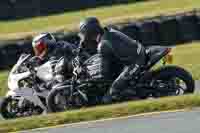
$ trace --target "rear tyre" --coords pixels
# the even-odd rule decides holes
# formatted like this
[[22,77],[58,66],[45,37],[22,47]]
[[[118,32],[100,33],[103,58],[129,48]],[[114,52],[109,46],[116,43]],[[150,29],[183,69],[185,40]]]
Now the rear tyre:
[[[165,66],[158,69],[153,72],[153,77],[154,81],[161,81],[163,83],[168,85],[168,88],[173,91],[177,93],[178,94],[171,94],[174,95],[180,95],[181,90],[183,95],[185,94],[194,93],[195,86],[195,82],[192,76],[189,72],[182,68],[177,66]],[[163,96],[170,96],[170,94],[167,94]],[[185,86],[185,88],[182,87],[183,83]],[[173,89],[175,90],[172,90]]]

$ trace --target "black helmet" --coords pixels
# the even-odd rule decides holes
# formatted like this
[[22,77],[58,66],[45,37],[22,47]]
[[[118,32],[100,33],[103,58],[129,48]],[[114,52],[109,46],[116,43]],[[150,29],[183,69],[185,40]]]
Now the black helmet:
[[95,17],[89,17],[84,20],[80,22],[79,29],[80,30],[79,35],[82,40],[87,40],[94,39],[94,37],[96,37],[99,33],[101,34],[103,33],[103,29],[100,24],[99,20]]

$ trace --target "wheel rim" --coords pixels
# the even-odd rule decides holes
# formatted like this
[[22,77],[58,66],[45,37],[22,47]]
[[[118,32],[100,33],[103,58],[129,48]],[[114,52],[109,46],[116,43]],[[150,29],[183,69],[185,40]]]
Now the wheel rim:
[[183,80],[175,78],[177,79],[175,79],[176,81],[175,90],[176,88],[179,92],[179,96],[181,93],[182,95],[185,94],[186,90],[187,90],[187,86],[185,82]]
[[159,97],[162,96],[173,96],[184,95],[186,92],[188,88],[188,87],[185,81],[178,77],[173,77],[169,78],[170,77],[163,79],[156,80],[160,82],[158,86],[161,88],[160,86],[165,85],[166,87],[164,91],[163,90],[162,94],[158,92]]

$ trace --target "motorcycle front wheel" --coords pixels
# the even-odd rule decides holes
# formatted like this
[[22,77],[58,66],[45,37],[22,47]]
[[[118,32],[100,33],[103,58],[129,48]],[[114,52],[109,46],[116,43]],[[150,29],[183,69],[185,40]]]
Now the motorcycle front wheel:
[[0,110],[1,116],[5,119],[12,119],[21,117],[25,117],[35,115],[41,114],[43,112],[43,108],[42,110],[39,106],[36,106],[36,107],[31,104],[27,104],[27,106],[20,108],[19,108],[18,104],[19,106],[19,101],[18,99],[14,99],[11,97],[4,97],[1,101],[0,106]]
[[9,119],[16,118],[17,116],[17,107],[16,109],[17,104],[17,100],[15,100],[10,97],[4,97],[1,101],[0,106],[0,110],[1,116],[5,119]]

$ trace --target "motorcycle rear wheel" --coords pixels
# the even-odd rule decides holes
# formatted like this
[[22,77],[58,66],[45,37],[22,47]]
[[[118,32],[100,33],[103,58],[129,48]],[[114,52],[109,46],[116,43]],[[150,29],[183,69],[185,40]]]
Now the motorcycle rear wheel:
[[[195,87],[195,82],[192,76],[189,72],[182,68],[178,66],[174,66],[170,65],[171,66],[165,66],[158,69],[154,71],[152,77],[154,81],[157,80],[157,81],[159,80],[164,83],[168,82],[168,81],[173,79],[174,81],[174,86],[169,90],[174,89],[174,92],[178,91],[177,92],[177,95],[180,95],[179,91],[182,91],[182,95],[193,93],[194,93]],[[182,87],[181,84],[184,84],[185,86],[185,88]],[[168,94],[164,95],[162,96],[171,96]],[[176,95],[175,93],[173,94]]]

